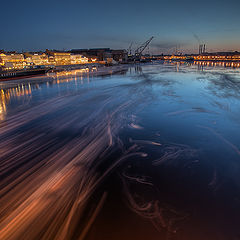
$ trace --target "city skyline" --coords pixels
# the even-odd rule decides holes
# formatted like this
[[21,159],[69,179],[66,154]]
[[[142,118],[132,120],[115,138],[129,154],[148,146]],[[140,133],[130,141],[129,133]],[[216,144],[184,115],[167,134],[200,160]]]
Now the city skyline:
[[186,53],[198,53],[198,43],[206,43],[208,52],[221,51],[240,51],[240,29],[238,25],[240,18],[238,11],[240,7],[240,2],[235,0],[225,1],[201,1],[200,3],[186,0],[179,2],[174,0],[170,2],[151,0],[147,2],[134,0],[130,2],[125,1],[117,2],[113,2],[105,0],[100,2],[94,0],[90,2],[76,1],[61,2],[53,1],[49,2],[45,1],[41,1],[41,5],[37,5],[33,2],[25,1],[11,3],[7,2],[2,3],[4,11],[1,13],[0,20],[6,26],[0,39],[0,48],[9,51],[13,50],[20,51],[39,51],[47,49],[53,49],[68,50],[76,48],[92,48],[105,47],[127,49],[132,41],[134,49],[151,36],[155,37],[150,47],[150,52],[154,54],[171,54],[178,47],[179,51]]

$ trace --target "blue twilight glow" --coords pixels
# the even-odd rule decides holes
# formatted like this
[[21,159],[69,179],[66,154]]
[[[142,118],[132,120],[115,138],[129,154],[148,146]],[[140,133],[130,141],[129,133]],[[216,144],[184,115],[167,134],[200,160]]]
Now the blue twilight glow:
[[168,1],[164,0],[123,0],[119,1],[101,0],[103,1],[95,0],[88,1],[78,0],[60,1],[54,0],[30,1],[26,0],[20,1],[6,1],[1,2],[1,9],[0,20],[1,24],[0,49],[24,51],[52,49],[90,48],[97,47],[127,48],[133,40],[135,46],[153,35],[155,38],[152,43],[150,51],[154,53],[172,53],[177,44],[180,50],[184,52],[197,52],[198,41],[207,43],[207,51],[226,50],[240,50],[240,27],[239,29],[240,16],[239,12],[240,6],[240,0],[230,0],[226,1],[218,0],[204,0],[200,1],[186,0],[174,0]]

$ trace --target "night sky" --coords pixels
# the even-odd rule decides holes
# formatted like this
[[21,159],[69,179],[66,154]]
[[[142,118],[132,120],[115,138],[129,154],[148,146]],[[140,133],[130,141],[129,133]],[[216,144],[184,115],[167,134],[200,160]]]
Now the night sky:
[[75,0],[61,1],[56,0],[28,1],[9,1],[5,0],[1,2],[1,11],[0,18],[1,24],[0,45],[0,49],[23,51],[32,51],[50,49],[63,49],[105,47],[118,48],[123,48],[127,49],[131,42],[133,42],[133,48],[144,41],[153,36],[155,37],[150,48],[150,53],[172,53],[177,46],[182,52],[197,52],[198,41],[207,43],[207,51],[230,50],[240,50],[240,0],[230,0],[226,1],[218,0],[204,0],[200,1],[188,0],[144,0],[123,0],[119,1],[109,0]]

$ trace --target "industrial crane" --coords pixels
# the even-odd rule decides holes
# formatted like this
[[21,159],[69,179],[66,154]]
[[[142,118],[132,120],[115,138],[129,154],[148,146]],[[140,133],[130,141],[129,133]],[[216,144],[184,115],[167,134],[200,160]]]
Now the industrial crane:
[[128,56],[131,56],[132,54],[132,47],[133,43],[132,41],[127,51],[128,52]]
[[154,37],[153,36],[145,42],[135,50],[135,59],[141,59],[141,56],[143,52],[153,39]]

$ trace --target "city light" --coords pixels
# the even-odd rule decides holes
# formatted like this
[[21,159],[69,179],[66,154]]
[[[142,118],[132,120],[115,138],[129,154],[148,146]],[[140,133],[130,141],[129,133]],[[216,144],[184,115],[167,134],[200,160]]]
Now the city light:
[[[45,67],[54,66],[69,65],[82,64],[86,64],[90,61],[89,60],[88,58],[82,55],[78,54],[73,54],[65,52],[60,52],[48,51],[45,53],[10,53],[12,54],[4,53],[0,53],[0,65],[3,69],[4,70],[17,70],[27,68],[34,68],[37,66]],[[93,59],[93,63],[97,61],[97,59]]]

